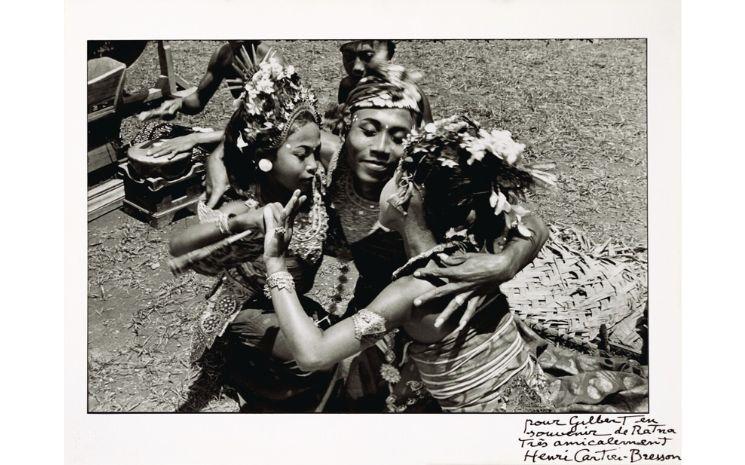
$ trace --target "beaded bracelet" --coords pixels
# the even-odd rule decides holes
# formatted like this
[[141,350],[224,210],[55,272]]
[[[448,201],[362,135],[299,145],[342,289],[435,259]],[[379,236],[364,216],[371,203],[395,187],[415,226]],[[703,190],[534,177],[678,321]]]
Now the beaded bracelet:
[[294,291],[295,287],[294,280],[291,274],[286,271],[278,271],[269,276],[264,287],[264,293],[267,298],[271,300],[271,289],[275,288],[279,290],[285,289]]

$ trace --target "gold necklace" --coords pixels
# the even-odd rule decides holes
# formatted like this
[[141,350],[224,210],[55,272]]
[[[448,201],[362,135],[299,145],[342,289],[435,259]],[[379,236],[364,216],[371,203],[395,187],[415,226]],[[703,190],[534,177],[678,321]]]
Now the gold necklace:
[[344,235],[349,243],[357,242],[370,234],[373,230],[378,221],[379,211],[379,204],[363,198],[355,191],[351,172],[344,162],[337,169],[337,179],[334,181],[339,183],[340,189],[337,189],[333,200],[333,204],[338,213],[341,222]]
[[328,227],[328,218],[318,184],[320,180],[318,175],[313,178],[313,204],[308,215],[298,216],[292,237],[289,247],[293,252],[309,261],[316,262],[322,258],[323,243],[326,238]]

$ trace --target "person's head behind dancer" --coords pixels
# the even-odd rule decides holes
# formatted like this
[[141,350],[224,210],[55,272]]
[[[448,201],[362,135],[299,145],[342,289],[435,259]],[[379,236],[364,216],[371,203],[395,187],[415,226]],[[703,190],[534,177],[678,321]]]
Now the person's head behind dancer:
[[396,44],[391,40],[354,40],[343,44],[340,48],[342,56],[342,62],[347,75],[340,82],[338,97],[338,102],[343,103],[349,95],[349,93],[368,72],[368,68],[377,64],[381,64],[391,60],[395,52]]

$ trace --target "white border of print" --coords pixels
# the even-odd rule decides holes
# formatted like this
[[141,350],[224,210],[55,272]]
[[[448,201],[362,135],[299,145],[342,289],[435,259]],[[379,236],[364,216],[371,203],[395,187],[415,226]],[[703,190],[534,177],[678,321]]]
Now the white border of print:
[[[521,463],[522,455],[516,441],[525,415],[175,415],[86,415],[86,310],[85,128],[85,40],[105,38],[120,39],[147,38],[212,39],[242,37],[304,39],[371,37],[412,38],[489,38],[628,37],[648,39],[649,202],[650,294],[651,321],[652,415],[671,426],[681,427],[680,354],[680,202],[679,198],[680,144],[680,87],[679,6],[677,1],[519,1],[427,2],[374,1],[347,15],[347,2],[334,1],[307,3],[294,2],[293,7],[279,8],[279,0],[250,5],[233,0],[207,2],[132,0],[105,7],[103,1],[79,0],[67,2],[65,32],[65,253],[65,358],[66,459],[73,464],[210,464],[231,462],[285,464],[478,464]],[[276,12],[290,12],[292,16],[277,17]]]

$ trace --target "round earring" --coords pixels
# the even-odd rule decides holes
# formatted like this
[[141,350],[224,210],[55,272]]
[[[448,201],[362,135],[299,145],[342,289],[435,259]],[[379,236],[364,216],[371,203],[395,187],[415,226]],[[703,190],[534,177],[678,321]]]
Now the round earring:
[[272,162],[267,159],[263,158],[259,160],[258,165],[259,169],[263,172],[268,172],[272,170],[273,166]]

